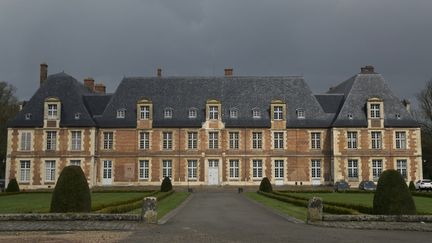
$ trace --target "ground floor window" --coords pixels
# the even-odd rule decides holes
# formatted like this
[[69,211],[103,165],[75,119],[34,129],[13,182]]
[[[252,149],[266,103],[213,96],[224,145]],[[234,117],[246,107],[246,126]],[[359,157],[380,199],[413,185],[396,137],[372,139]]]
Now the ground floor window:
[[239,160],[230,160],[229,163],[229,177],[232,179],[238,179],[239,177]]
[[20,161],[20,181],[23,182],[29,182],[30,180],[30,161]]
[[263,165],[262,160],[253,160],[253,178],[262,178],[263,176]]
[[45,181],[55,181],[55,165],[56,161],[54,161],[48,160],[50,161],[45,161]]
[[188,160],[188,179],[192,180],[196,180],[197,178],[197,160]]
[[284,160],[276,160],[274,161],[275,165],[275,178],[278,179],[283,179],[284,177]]
[[319,160],[311,160],[311,173],[312,179],[320,179],[321,177],[321,161]]
[[383,168],[383,164],[382,160],[372,160],[372,171],[373,179],[378,180],[382,172]]
[[111,179],[112,177],[112,161],[108,160],[104,160],[106,161],[103,161],[103,179]]
[[407,160],[401,159],[403,160],[397,160],[397,170],[402,176],[402,177],[406,179],[407,177]]
[[357,160],[352,159],[348,160],[348,178],[351,179],[358,179],[358,160]]
[[163,160],[162,165],[162,176],[163,178],[168,177],[171,179],[172,177],[172,161],[170,160]]
[[139,163],[139,179],[148,179],[149,177],[149,160],[140,160]]

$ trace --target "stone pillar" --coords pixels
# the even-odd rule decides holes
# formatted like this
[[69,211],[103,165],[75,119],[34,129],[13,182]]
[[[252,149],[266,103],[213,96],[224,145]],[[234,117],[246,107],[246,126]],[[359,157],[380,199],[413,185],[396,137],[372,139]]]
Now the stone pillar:
[[317,197],[313,197],[313,198],[309,200],[308,204],[307,217],[307,222],[311,222],[322,221],[323,215],[323,202],[321,198]]
[[157,208],[157,198],[155,197],[145,197],[143,200],[141,216],[141,220],[149,224],[156,224],[158,223]]

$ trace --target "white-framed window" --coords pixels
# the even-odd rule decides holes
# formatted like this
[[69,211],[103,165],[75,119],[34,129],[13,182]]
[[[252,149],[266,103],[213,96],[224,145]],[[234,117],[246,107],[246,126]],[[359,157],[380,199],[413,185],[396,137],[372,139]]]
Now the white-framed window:
[[372,172],[373,178],[374,180],[378,180],[383,170],[383,161],[380,159],[375,159],[373,160],[372,161]]
[[45,161],[45,181],[55,181],[55,175],[56,165],[56,161],[52,160],[49,160]]
[[239,132],[229,132],[229,148],[232,149],[239,149]]
[[396,149],[406,149],[406,132],[402,131],[400,131],[395,133],[395,139]]
[[82,139],[82,135],[81,131],[71,131],[71,150],[76,151],[82,150],[81,149]]
[[150,147],[150,134],[149,132],[141,131],[139,134],[139,148],[142,149],[149,149]]
[[355,132],[351,131],[348,131],[347,134],[347,143],[348,149],[357,149],[357,135],[358,133],[354,131]]
[[190,108],[188,112],[188,117],[191,118],[196,118],[197,116],[197,109],[195,108]]
[[47,131],[46,134],[47,138],[46,145],[46,150],[48,150],[52,151],[56,150],[57,136],[57,132],[55,131]]
[[254,159],[252,162],[253,174],[253,178],[262,178],[263,176],[263,161],[259,159]]
[[143,120],[149,120],[150,118],[150,106],[146,105],[142,105],[144,106],[140,106],[140,119]]
[[165,108],[164,111],[164,118],[167,119],[171,119],[173,116],[173,109],[171,108]]
[[320,149],[321,147],[321,139],[320,141],[321,137],[321,133],[317,132],[313,132],[312,134],[311,132],[311,148],[314,149]]
[[173,133],[171,132],[163,132],[163,149],[166,150],[171,150],[172,148],[172,143]]
[[197,160],[188,160],[188,179],[192,180],[196,180],[197,178]]
[[373,118],[380,118],[380,104],[370,104],[370,117]]
[[25,120],[31,120],[32,116],[32,114],[30,113],[26,113],[25,116]]
[[122,108],[117,110],[117,114],[116,118],[120,119],[124,119],[125,117],[126,109]]
[[57,104],[49,104],[47,105],[48,109],[47,114],[48,115],[48,119],[53,120],[53,119],[57,119],[58,117],[58,108]]
[[259,108],[255,108],[253,109],[252,110],[252,115],[254,119],[258,119],[261,118],[261,110],[260,112]]
[[162,176],[163,178],[167,177],[171,179],[172,177],[172,160],[163,160],[162,163]]
[[112,161],[110,160],[104,160],[103,163],[103,179],[111,179],[112,177]]
[[209,149],[218,149],[218,132],[209,132]]
[[22,131],[24,132],[21,132],[21,150],[24,151],[30,151],[31,149],[31,132],[26,131]]
[[232,179],[238,179],[239,177],[239,160],[229,160],[229,177]]
[[219,110],[218,112],[218,106],[209,106],[209,119],[218,119],[219,115],[218,117]]
[[348,162],[348,178],[351,179],[358,179],[358,160],[354,159],[349,159]]
[[139,179],[149,179],[149,160],[139,160]]
[[371,143],[372,149],[381,149],[382,147],[382,133],[380,132],[371,132]]
[[237,117],[238,119],[238,110],[236,108],[232,108],[231,110],[230,108],[230,118],[236,119]]
[[197,149],[198,137],[198,132],[188,132],[188,149]]
[[113,132],[103,132],[103,149],[105,150],[109,150],[113,149]]
[[23,182],[29,182],[30,180],[30,161],[26,160],[22,160],[21,162],[20,160],[20,181]]
[[297,118],[300,119],[304,119],[305,117],[305,110],[303,108],[299,108],[296,110]]
[[318,160],[314,159],[316,160],[311,160],[311,173],[312,179],[320,179],[321,177],[321,160]]
[[273,116],[274,120],[283,120],[283,107],[281,106],[274,106],[274,112]]
[[282,132],[275,132],[273,133],[274,139],[274,149],[283,149],[284,147],[284,133]]
[[275,178],[278,179],[283,179],[284,177],[284,160],[276,160],[274,161],[275,165]]
[[262,132],[252,132],[252,145],[253,149],[262,149]]
[[70,160],[70,165],[77,166],[81,166],[81,160]]
[[398,159],[396,162],[397,171],[401,174],[404,179],[408,178],[407,177],[407,160],[405,159]]

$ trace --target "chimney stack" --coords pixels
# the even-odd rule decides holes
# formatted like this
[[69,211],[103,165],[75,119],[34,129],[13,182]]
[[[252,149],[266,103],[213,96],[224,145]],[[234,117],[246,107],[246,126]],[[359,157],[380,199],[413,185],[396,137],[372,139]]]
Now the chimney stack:
[[95,85],[94,90],[97,93],[101,94],[105,94],[106,92],[106,87],[103,83],[99,83]]
[[233,76],[233,68],[228,68],[224,69],[224,75],[227,77]]
[[84,79],[84,86],[88,88],[90,91],[94,91],[95,89],[94,79],[90,77],[88,77]]
[[40,63],[40,84],[41,86],[46,79],[47,79],[48,65],[46,63],[42,63],[41,65]]
[[163,69],[159,68],[157,70],[157,77],[162,77],[162,70]]
[[368,65],[364,67],[361,67],[361,74],[375,74],[374,69],[375,68],[371,65]]

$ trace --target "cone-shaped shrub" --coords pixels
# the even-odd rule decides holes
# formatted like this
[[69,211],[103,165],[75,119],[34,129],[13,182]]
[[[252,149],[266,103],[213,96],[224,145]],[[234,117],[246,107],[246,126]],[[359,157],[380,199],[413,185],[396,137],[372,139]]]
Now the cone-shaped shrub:
[[20,189],[16,179],[14,178],[10,180],[5,191],[8,192],[20,192]]
[[50,212],[56,213],[77,212],[91,212],[91,196],[87,181],[83,171],[80,166],[66,166],[62,171],[58,179],[57,183],[53,192],[51,203]]
[[409,186],[409,190],[412,191],[416,191],[416,189],[415,185],[413,181],[410,181]]
[[381,175],[379,179],[376,191],[374,197],[373,206],[373,210],[374,214],[391,215],[409,215],[416,214],[416,209],[411,193],[408,188],[405,181],[400,174],[400,173],[395,170],[385,170]]
[[172,190],[172,185],[171,181],[169,177],[165,177],[163,181],[162,180],[161,189],[160,191],[163,192],[167,192]]
[[268,192],[268,193],[272,192],[272,186],[268,178],[266,177],[264,177],[261,182],[260,185],[259,190],[264,192]]

